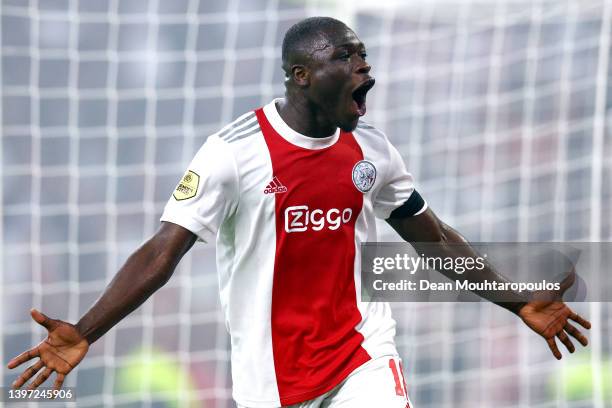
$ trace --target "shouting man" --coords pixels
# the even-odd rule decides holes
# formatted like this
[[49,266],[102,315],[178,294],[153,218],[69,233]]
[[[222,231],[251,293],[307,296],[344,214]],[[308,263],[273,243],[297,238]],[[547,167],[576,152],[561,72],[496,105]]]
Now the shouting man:
[[[56,370],[55,388],[60,388],[66,375],[86,356],[89,346],[168,281],[180,260],[196,241],[216,241],[221,303],[231,338],[233,395],[239,407],[374,407],[405,408],[410,406],[401,361],[394,343],[395,325],[388,303],[360,301],[360,243],[376,240],[375,217],[386,220],[404,239],[412,244],[437,242],[452,255],[451,243],[465,243],[465,239],[437,218],[417,191],[400,155],[381,131],[359,119],[366,113],[366,95],[375,83],[366,55],[366,47],[346,24],[332,18],[316,17],[303,20],[287,30],[282,47],[282,67],[286,74],[286,96],[244,115],[210,137],[198,151],[165,207],[158,232],[128,259],[101,296],[76,325],[47,317],[35,309],[31,317],[48,329],[48,337],[37,346],[10,361],[10,369],[38,356],[39,360],[16,380],[13,387],[20,387],[41,370],[29,387],[36,388]],[[588,340],[569,322],[571,318],[586,328],[591,325],[559,300],[529,302],[509,292],[510,301],[499,304],[518,315],[530,328],[544,337],[556,358],[561,358],[555,338],[574,351],[569,334],[585,346]],[[496,281],[503,280],[489,266],[470,279]]]

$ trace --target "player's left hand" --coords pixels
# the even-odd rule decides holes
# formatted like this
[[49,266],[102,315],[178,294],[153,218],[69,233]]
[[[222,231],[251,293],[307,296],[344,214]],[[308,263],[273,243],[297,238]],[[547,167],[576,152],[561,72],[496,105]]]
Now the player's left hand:
[[569,321],[571,320],[579,324],[586,329],[590,329],[591,323],[573,311],[561,300],[564,292],[572,286],[575,276],[573,271],[561,283],[560,288],[555,294],[554,299],[548,300],[535,300],[531,301],[521,308],[518,314],[525,323],[534,331],[544,338],[553,354],[557,359],[561,359],[562,355],[557,346],[555,337],[557,337],[566,347],[570,353],[574,352],[575,348],[569,336],[573,337],[577,340],[584,346],[588,346],[588,339]]

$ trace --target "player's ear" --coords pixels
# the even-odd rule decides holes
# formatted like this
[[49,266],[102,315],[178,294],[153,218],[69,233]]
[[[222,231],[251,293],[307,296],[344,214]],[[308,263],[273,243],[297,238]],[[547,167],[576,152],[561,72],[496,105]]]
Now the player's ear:
[[308,69],[303,65],[291,65],[291,76],[295,84],[300,87],[308,87],[310,80],[310,74]]

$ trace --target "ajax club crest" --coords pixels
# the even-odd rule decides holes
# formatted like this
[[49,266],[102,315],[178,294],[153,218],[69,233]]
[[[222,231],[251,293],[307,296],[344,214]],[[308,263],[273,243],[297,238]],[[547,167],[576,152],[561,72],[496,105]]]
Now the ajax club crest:
[[370,190],[374,184],[376,179],[376,169],[374,165],[370,161],[362,160],[357,162],[353,168],[352,175],[352,179],[354,184],[358,190],[364,193]]

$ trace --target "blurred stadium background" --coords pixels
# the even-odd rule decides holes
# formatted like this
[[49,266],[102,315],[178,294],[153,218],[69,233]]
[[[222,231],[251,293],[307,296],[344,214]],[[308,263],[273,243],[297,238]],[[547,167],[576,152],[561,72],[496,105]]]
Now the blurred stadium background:
[[[1,84],[1,184],[0,235],[3,386],[10,384],[18,373],[4,368],[9,358],[40,341],[43,333],[30,319],[28,311],[33,306],[52,316],[74,322],[93,302],[127,256],[157,228],[161,210],[193,154],[208,135],[242,113],[283,94],[283,77],[279,61],[281,37],[288,27],[307,15],[334,15],[352,26],[367,46],[377,84],[369,98],[367,120],[384,129],[402,153],[422,192],[437,214],[475,241],[612,241],[612,89],[611,38],[612,0],[447,1],[147,0],[134,1],[2,0],[0,4]],[[575,308],[593,321],[588,350],[556,362],[543,342],[507,312],[489,304],[441,304],[394,304],[398,339],[411,395],[416,407],[612,407],[612,305],[604,303],[576,304]],[[78,407],[232,406],[227,333],[219,310],[213,246],[198,244],[181,264],[172,280],[140,309],[97,342],[66,385],[77,387]],[[396,240],[386,228],[380,240]]]

